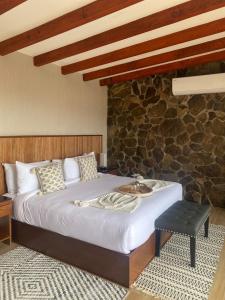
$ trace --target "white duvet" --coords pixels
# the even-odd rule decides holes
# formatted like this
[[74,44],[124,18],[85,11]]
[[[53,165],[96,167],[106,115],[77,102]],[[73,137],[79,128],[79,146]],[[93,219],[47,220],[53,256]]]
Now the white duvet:
[[140,204],[136,210],[132,213],[95,208],[96,207],[78,207],[74,205],[74,199],[85,200],[92,199],[106,193],[115,191],[118,186],[132,182],[131,178],[108,175],[103,175],[99,178],[88,182],[80,182],[69,185],[67,189],[46,195],[40,196],[35,192],[17,196],[14,201],[14,218],[20,221],[59,233],[63,235],[68,236],[108,249],[127,254],[145,242],[154,231],[154,221],[160,215],[169,207],[178,200],[182,200],[182,186],[177,183],[173,183],[167,187],[156,192],[149,197],[141,199]]

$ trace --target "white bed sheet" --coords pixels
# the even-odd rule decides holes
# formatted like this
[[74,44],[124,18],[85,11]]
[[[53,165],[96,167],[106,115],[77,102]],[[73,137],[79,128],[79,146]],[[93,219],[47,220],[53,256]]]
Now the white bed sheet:
[[92,199],[104,193],[113,191],[119,186],[131,182],[132,178],[104,174],[99,178],[89,182],[80,182],[69,185],[67,189],[42,196],[38,196],[35,192],[17,196],[14,201],[14,218],[20,221],[59,233],[63,235],[71,237],[115,251],[127,254],[145,242],[154,231],[154,221],[160,215],[169,207],[178,200],[182,200],[182,187],[179,183],[174,183],[168,187],[154,193],[152,196],[144,198],[138,208],[132,213],[94,208],[95,207],[76,207],[73,203],[74,200],[83,200]]

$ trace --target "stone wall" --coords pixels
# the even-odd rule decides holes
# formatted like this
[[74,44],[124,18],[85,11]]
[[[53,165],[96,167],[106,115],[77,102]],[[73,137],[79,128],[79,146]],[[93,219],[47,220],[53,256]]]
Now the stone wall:
[[171,91],[171,79],[176,77],[207,74],[225,71],[225,63],[215,63],[192,69],[164,75],[160,75],[113,85],[108,91],[108,164],[117,166],[121,175],[128,175],[138,172],[149,178],[177,181],[183,184],[185,198],[198,202],[205,202],[209,199],[217,206],[225,207],[225,94],[215,94],[174,97]]

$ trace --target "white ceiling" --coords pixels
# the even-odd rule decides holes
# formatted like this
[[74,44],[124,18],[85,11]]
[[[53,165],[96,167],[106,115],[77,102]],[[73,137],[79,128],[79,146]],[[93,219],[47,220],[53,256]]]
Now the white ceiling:
[[[141,2],[102,18],[46,40],[18,51],[30,56],[34,56],[77,41],[121,25],[181,3],[187,2],[187,0],[172,0],[168,1],[162,0],[145,0]],[[93,0],[29,0],[4,14],[0,15],[0,40],[3,40],[33,28],[73,10],[92,2]],[[221,8],[192,18],[142,34],[102,47],[77,55],[55,62],[60,66],[75,62],[115,50],[141,42],[162,36],[188,28],[225,17],[225,8]],[[141,58],[196,44],[222,37],[225,37],[225,32],[219,34],[158,50],[152,52],[91,69],[90,70],[98,69]],[[83,73],[87,72],[86,69]]]

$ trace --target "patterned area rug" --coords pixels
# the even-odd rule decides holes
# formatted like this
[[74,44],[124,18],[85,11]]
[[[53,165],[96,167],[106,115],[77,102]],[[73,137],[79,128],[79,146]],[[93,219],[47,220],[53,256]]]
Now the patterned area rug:
[[[124,288],[71,266],[58,261],[36,252],[23,247],[17,247],[17,248],[5,254],[0,256],[0,300],[90,300],[123,300],[128,291]],[[194,269],[189,266],[189,238],[175,234],[164,247],[159,258],[155,258],[142,273],[133,286],[135,288],[151,295],[160,297],[160,299],[179,300],[204,300],[208,298],[209,291],[213,281],[224,240],[225,234],[225,227],[216,225],[210,225],[209,234],[209,239],[203,238],[203,231],[200,232],[197,241],[197,255],[196,268]]]
[[0,256],[0,300],[47,300],[84,300],[120,300],[124,298],[127,292],[126,289],[71,266],[65,264],[41,254],[23,247],[17,247],[17,248],[5,254]]
[[160,299],[179,300],[203,300],[208,299],[208,295],[213,282],[221,250],[223,246],[225,235],[225,226],[210,225],[208,239],[203,237],[204,234],[203,229],[198,236],[197,241],[197,246],[196,267],[192,268],[189,266],[190,254],[189,238],[181,235],[174,235],[162,250],[159,257],[154,258],[152,262],[147,267],[138,278],[133,287],[151,295],[160,297]]

